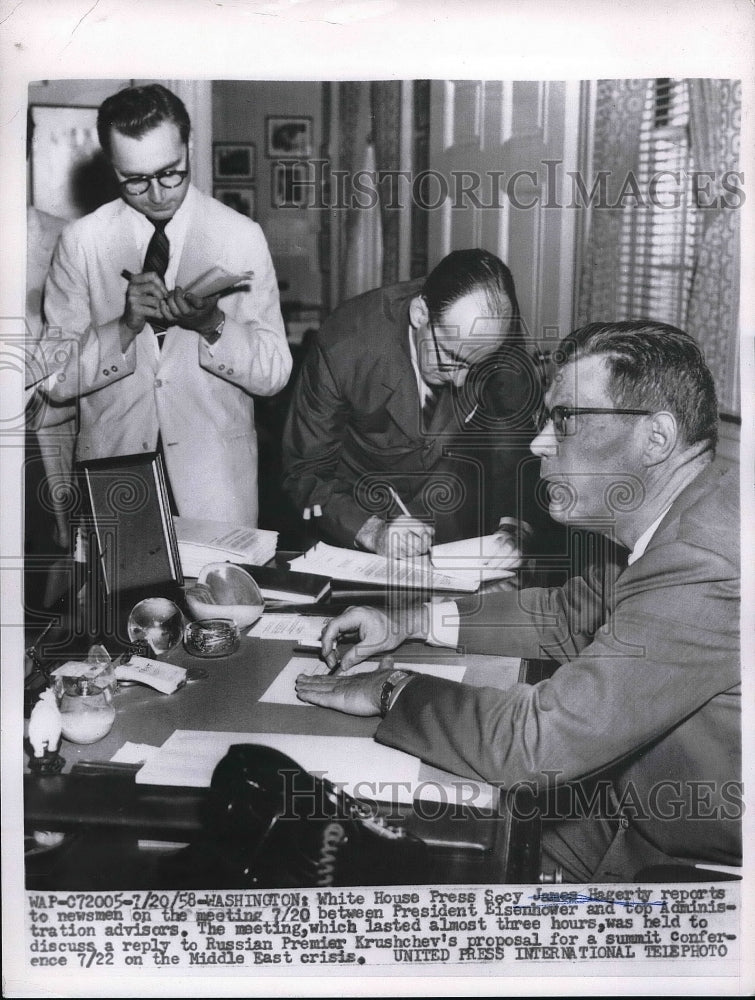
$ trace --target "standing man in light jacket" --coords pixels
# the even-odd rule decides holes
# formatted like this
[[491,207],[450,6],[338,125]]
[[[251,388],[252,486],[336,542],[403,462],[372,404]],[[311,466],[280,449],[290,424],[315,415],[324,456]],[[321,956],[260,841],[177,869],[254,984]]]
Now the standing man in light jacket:
[[[44,389],[52,403],[79,399],[80,423],[75,458],[83,460],[162,451],[177,514],[257,525],[257,454],[253,394],[272,395],[284,388],[292,364],[280,310],[277,282],[266,241],[258,225],[197,190],[190,182],[190,121],[183,103],[161,84],[123,89],[103,102],[98,114],[98,136],[121,189],[121,197],[67,227],[57,246],[46,288],[48,359],[52,373]],[[251,270],[252,276],[231,293],[199,298],[184,289],[216,264],[235,275]]]
[[[645,868],[669,863],[741,865],[741,726],[738,478],[713,463],[717,434],[717,401],[712,377],[694,340],[673,326],[647,321],[628,321],[584,326],[562,344],[560,367],[546,395],[532,449],[541,459],[541,476],[548,483],[551,516],[614,536],[628,551],[626,568],[610,575],[585,573],[556,588],[524,590],[425,606],[391,616],[375,609],[352,608],[330,623],[323,634],[323,653],[330,657],[339,634],[358,634],[358,642],[343,656],[342,669],[413,637],[476,652],[551,659],[560,665],[550,679],[501,691],[388,669],[352,677],[299,677],[297,691],[303,700],[354,714],[384,716],[375,738],[460,775],[479,777],[510,788],[523,781],[543,794],[560,784],[562,803],[544,836],[545,863],[559,865],[567,881],[632,881]],[[571,807],[563,808],[563,792],[570,793]]]

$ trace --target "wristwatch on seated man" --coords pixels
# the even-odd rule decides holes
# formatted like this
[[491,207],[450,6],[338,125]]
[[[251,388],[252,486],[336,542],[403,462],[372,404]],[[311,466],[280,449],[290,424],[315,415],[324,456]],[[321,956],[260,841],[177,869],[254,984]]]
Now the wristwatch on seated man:
[[386,716],[401,691],[411,679],[415,676],[414,672],[398,668],[393,670],[383,683],[380,694],[380,714],[383,719]]

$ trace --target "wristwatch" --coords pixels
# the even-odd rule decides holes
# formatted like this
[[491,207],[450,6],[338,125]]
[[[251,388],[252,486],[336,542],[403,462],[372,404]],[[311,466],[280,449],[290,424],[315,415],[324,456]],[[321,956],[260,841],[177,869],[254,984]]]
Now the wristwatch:
[[225,316],[224,314],[219,322],[212,331],[202,334],[208,345],[212,345],[217,342],[223,332],[225,321]]
[[384,719],[393,703],[395,690],[400,684],[403,688],[403,682],[413,676],[413,672],[401,669],[394,669],[384,682],[381,689],[380,700],[380,714]]

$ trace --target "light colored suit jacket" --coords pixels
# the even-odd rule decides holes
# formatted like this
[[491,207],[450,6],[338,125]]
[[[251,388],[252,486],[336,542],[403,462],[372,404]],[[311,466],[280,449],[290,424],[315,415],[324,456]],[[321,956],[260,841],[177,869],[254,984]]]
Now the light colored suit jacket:
[[76,454],[78,461],[155,451],[160,432],[171,487],[180,515],[257,525],[257,455],[253,395],[273,395],[286,385],[292,364],[280,310],[276,277],[264,235],[257,224],[191,187],[187,199],[191,214],[175,283],[184,288],[216,263],[235,273],[250,270],[254,273],[247,286],[219,300],[226,321],[221,338],[211,347],[195,332],[176,327],[168,329],[161,352],[149,324],[139,333],[124,355],[120,347],[119,322],[124,310],[126,283],[121,271],[141,272],[142,266],[128,207],[122,200],[113,201],[67,227],[58,244],[46,287],[47,355],[57,350],[56,376],[49,393],[52,400],[80,399],[80,425]]
[[461,617],[460,644],[469,651],[531,657],[551,656],[562,664],[551,678],[533,686],[519,685],[507,691],[470,687],[419,675],[406,686],[377,733],[377,739],[461,775],[475,775],[509,787],[522,781],[548,785],[547,771],[566,782],[599,774],[611,780],[633,829],[655,848],[675,858],[741,865],[741,726],[738,478],[736,472],[724,472],[714,464],[701,473],[677,498],[650,541],[645,554],[602,589],[602,577],[572,579],[564,587],[487,595],[458,601]]

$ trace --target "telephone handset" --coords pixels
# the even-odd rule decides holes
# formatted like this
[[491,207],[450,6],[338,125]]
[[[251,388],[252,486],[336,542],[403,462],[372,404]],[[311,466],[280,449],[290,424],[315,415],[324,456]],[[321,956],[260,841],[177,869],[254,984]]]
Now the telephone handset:
[[217,877],[236,887],[262,887],[405,884],[421,881],[428,868],[426,844],[403,828],[377,816],[375,807],[356,801],[323,777],[305,772],[294,760],[276,749],[256,744],[235,744],[217,766],[211,782],[207,816]]

